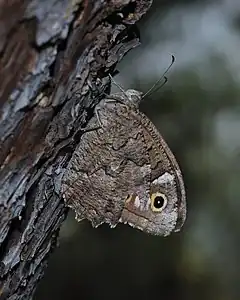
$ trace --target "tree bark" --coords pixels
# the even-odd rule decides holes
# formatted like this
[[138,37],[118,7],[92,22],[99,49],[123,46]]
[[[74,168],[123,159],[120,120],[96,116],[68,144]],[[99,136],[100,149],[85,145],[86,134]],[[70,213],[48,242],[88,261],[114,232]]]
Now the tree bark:
[[131,49],[139,45],[139,35],[134,25],[148,9],[152,0],[93,0],[77,1],[57,0],[21,0],[0,1],[0,299],[31,299],[37,283],[43,275],[49,254],[56,245],[59,228],[68,213],[60,194],[61,177],[67,164],[82,133],[78,128],[86,126],[93,113],[93,109],[103,96],[102,90],[109,91],[108,73],[112,73],[118,61]]

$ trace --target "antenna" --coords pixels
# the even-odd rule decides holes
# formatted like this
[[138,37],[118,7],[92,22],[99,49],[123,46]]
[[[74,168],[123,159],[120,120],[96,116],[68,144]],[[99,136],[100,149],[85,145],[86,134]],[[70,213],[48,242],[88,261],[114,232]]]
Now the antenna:
[[154,90],[162,79],[164,79],[164,80],[163,84],[160,85],[155,91],[156,91],[164,85],[165,85],[167,81],[167,77],[165,76],[166,74],[172,66],[175,61],[175,57],[176,56],[172,55],[171,54],[172,60],[170,64],[167,68],[163,74],[153,85],[143,96],[142,98],[144,98],[152,92],[154,91]]
[[118,87],[121,92],[123,92],[123,93],[126,97],[126,93],[122,86],[117,83],[111,75],[110,73],[109,75],[110,79],[115,86]]

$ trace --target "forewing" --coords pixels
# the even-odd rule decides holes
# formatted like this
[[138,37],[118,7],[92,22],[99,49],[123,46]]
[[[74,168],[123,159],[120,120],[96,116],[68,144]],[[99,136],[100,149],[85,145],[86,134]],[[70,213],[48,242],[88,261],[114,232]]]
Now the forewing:
[[102,101],[97,108],[98,118],[97,118],[96,114],[89,124],[90,129],[98,126],[98,119],[101,121],[102,129],[90,131],[84,134],[69,163],[63,179],[62,189],[66,203],[75,210],[78,219],[88,218],[96,226],[104,222],[110,223],[113,227],[118,223],[125,201],[129,194],[135,193],[145,195],[148,197],[150,186],[151,167],[141,126],[136,118],[129,117],[128,107],[118,103]]

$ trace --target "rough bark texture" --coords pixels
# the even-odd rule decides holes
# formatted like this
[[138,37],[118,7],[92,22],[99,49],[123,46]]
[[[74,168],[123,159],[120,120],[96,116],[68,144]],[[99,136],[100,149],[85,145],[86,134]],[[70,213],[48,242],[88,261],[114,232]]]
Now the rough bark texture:
[[63,172],[82,133],[79,128],[86,125],[93,113],[93,109],[102,96],[97,85],[106,90],[109,86],[108,73],[112,73],[117,62],[131,49],[139,44],[139,38],[134,25],[151,5],[151,0],[114,0],[73,1],[61,0],[18,0],[6,1],[0,0],[0,299],[31,299],[37,283],[43,275],[49,253],[56,245],[59,228],[67,213],[59,191]]

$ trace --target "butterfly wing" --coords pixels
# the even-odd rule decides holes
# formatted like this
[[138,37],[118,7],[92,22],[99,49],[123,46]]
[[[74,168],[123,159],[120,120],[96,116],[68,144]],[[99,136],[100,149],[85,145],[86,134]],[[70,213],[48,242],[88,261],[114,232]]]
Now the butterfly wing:
[[89,219],[95,227],[106,221],[114,227],[119,221],[125,202],[129,195],[138,194],[144,195],[148,198],[150,186],[151,167],[141,127],[139,121],[129,116],[129,110],[127,106],[116,102],[110,102],[103,100],[97,107],[98,114],[89,122],[89,127],[93,128],[99,125],[98,120],[102,123],[102,129],[90,131],[84,134],[69,163],[62,182],[62,191],[67,205],[75,210],[77,219]]
[[135,204],[133,200],[126,203],[122,217],[123,221],[130,220],[135,220],[132,226],[136,225],[143,230],[154,234],[163,235],[167,235],[174,231],[179,231],[184,222],[186,217],[186,207],[185,190],[182,175],[180,169],[174,156],[170,149],[154,125],[144,114],[139,111],[133,112],[132,110],[133,118],[137,119],[142,129],[142,133],[145,145],[147,145],[147,150],[151,167],[150,190],[148,200],[143,209],[140,210]]

